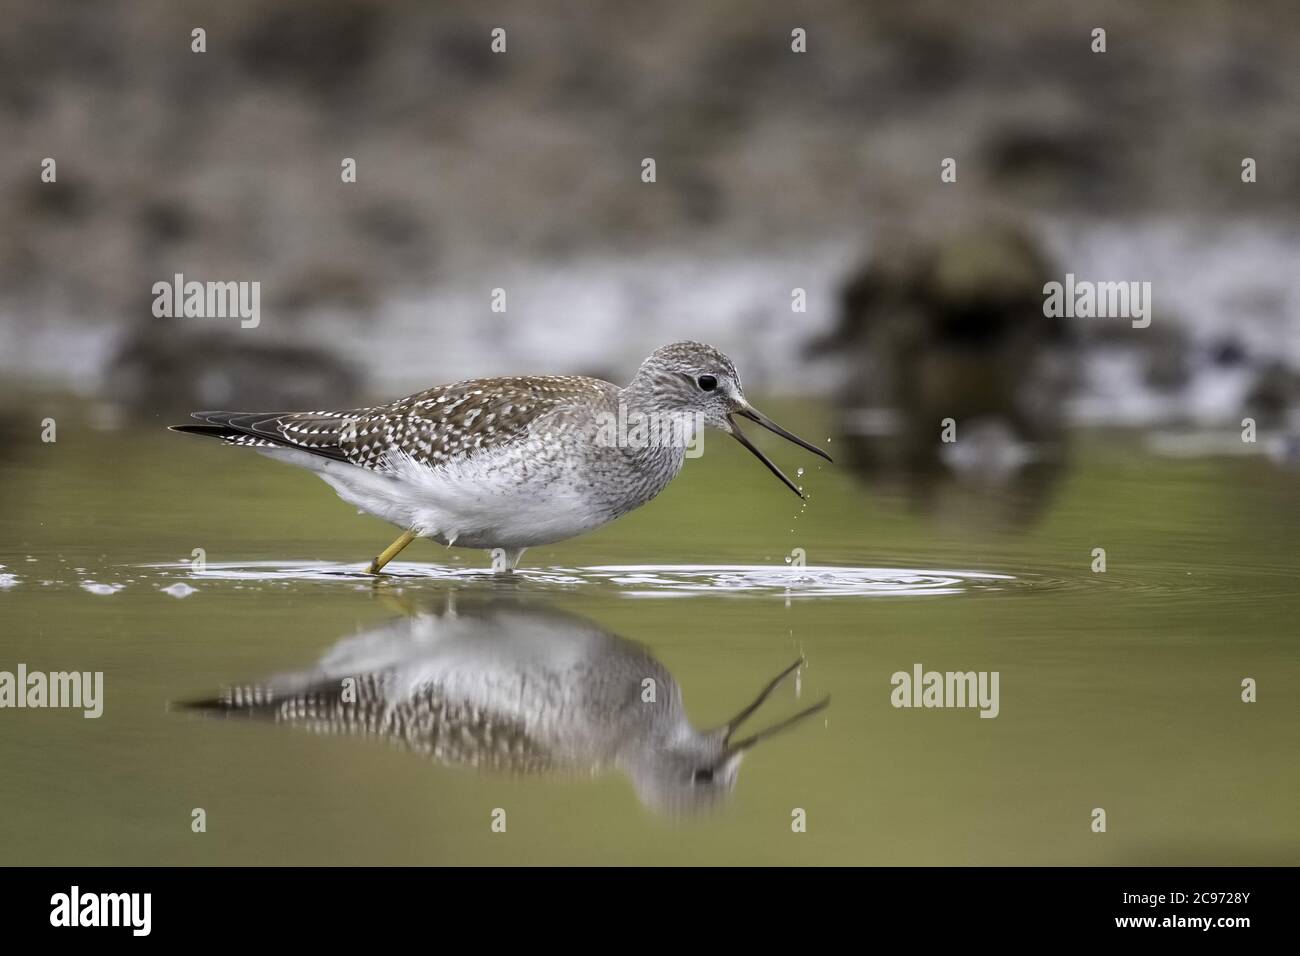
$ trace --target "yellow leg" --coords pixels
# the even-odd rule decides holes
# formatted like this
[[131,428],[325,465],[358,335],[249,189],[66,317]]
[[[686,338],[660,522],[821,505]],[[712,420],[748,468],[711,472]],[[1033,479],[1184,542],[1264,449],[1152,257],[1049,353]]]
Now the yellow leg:
[[408,530],[404,532],[396,541],[371,561],[367,571],[372,574],[376,574],[393,559],[418,536],[416,532]]

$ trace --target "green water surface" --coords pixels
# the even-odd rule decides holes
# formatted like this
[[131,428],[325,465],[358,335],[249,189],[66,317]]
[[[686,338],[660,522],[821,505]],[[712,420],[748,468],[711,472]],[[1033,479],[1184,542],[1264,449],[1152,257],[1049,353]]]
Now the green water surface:
[[[356,575],[312,573],[313,561],[360,566],[394,536],[388,524],[355,513],[314,476],[245,452],[147,425],[96,431],[65,403],[55,443],[40,442],[40,405],[15,416],[0,472],[0,595],[0,669],[104,671],[105,713],[93,721],[69,710],[0,710],[0,862],[68,864],[1300,864],[1300,667],[1295,543],[1300,525],[1296,476],[1258,457],[1176,460],[1152,457],[1135,438],[1076,434],[1066,468],[1034,518],[1016,521],[1011,492],[947,487],[924,507],[774,440],[763,443],[812,493],[806,508],[740,449],[719,435],[658,500],[592,535],[528,552],[517,581],[421,572],[421,567],[486,568],[487,556],[418,542],[402,556],[404,574],[374,585]],[[765,706],[758,727],[830,694],[829,709],[746,754],[731,795],[705,812],[674,814],[651,809],[622,771],[515,774],[446,764],[362,737],[321,735],[263,722],[207,720],[173,706],[235,682],[307,667],[340,641],[445,609],[451,603],[511,602],[539,615],[557,613],[643,648],[674,678],[696,727],[722,723],[801,652],[808,660],[798,688],[784,685]],[[740,565],[783,571],[797,547],[812,568],[980,571],[1010,576],[1000,584],[957,578],[949,593],[803,593],[824,572],[793,573],[788,587],[709,573],[711,566]],[[928,669],[999,672],[1000,715],[985,720],[969,709],[895,709],[890,675],[919,663]],[[675,568],[705,569],[689,589],[582,569],[652,564],[671,583]],[[776,407],[780,419],[804,435],[827,435],[830,412],[815,406]],[[216,571],[195,573],[189,563],[196,547]],[[1241,701],[1243,678],[1258,682],[1258,702]],[[191,832],[192,809],[205,809],[207,832]],[[180,599],[161,590],[180,581],[198,590]],[[1106,833],[1092,832],[1093,808],[1106,810]],[[1094,548],[1106,549],[1106,573],[1093,573]],[[506,833],[491,828],[495,809],[507,811]],[[791,832],[796,808],[806,815],[806,832]],[[99,595],[86,582],[126,586]]]

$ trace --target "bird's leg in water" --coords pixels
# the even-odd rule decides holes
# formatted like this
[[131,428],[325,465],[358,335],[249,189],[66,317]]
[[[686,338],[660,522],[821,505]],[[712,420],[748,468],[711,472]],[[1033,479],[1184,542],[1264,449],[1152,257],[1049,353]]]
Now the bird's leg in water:
[[526,548],[507,549],[503,548],[495,548],[490,553],[493,572],[497,574],[509,574],[514,572]]
[[415,531],[407,530],[397,540],[372,560],[367,570],[371,574],[377,574],[388,563],[393,559],[418,536]]

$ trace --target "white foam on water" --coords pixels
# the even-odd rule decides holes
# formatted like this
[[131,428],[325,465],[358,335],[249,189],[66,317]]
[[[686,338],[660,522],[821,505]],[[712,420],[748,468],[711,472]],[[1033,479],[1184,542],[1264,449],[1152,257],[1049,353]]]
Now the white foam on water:
[[[613,587],[629,597],[688,597],[694,595],[764,595],[786,597],[929,597],[1004,589],[1019,580],[1015,576],[980,571],[824,566],[758,565],[614,565],[573,568],[525,568],[505,577],[486,568],[395,562],[387,567],[381,580],[407,582],[432,581],[471,583],[496,582],[567,589],[583,585]],[[278,583],[301,582],[375,582],[362,565],[317,561],[288,565],[272,561],[237,563],[209,563],[204,571],[192,574],[195,580]]]
[[89,581],[83,581],[80,586],[85,590],[93,594],[103,596],[110,596],[125,588],[125,585],[119,584],[106,584]]

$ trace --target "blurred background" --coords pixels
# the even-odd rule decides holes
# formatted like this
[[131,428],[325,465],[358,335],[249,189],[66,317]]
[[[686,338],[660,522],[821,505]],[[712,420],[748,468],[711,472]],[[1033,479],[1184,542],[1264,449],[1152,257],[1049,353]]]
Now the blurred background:
[[[1297,399],[1300,329],[1297,13],[1294,3],[1164,2],[1038,3],[672,2],[655,5],[239,0],[228,3],[5,3],[0,29],[0,218],[0,370],[6,377],[75,390],[137,416],[232,404],[317,406],[325,396],[388,397],[461,376],[527,371],[589,371],[623,381],[653,346],[688,336],[712,342],[735,356],[752,390],[837,398],[845,433],[888,430],[890,416],[874,414],[926,382],[920,363],[931,347],[1015,364],[1025,382],[1001,382],[992,405],[1013,404],[1022,385],[1037,416],[1104,424],[1235,424],[1246,411],[1278,426]],[[1149,330],[1096,319],[1049,326],[1041,317],[1041,284],[1068,271],[1081,278],[1152,281],[1156,314]],[[262,325],[253,331],[219,320],[153,319],[151,286],[174,275],[262,282]],[[1046,438],[1050,424],[1013,417],[1011,429]],[[957,183],[940,183],[940,160],[957,159]],[[58,160],[58,184],[40,181],[40,161]],[[357,183],[340,182],[342,158],[357,159]],[[506,28],[507,53],[490,51],[492,28]],[[1257,160],[1258,182],[1241,182],[1242,158]],[[207,30],[207,53],[190,52],[194,27]],[[641,183],[642,158],[656,159],[657,182]],[[793,28],[807,30],[807,53],[791,52]],[[1107,29],[1107,52],[1092,53],[1092,29]],[[806,290],[807,312],[791,312],[791,289]],[[492,312],[492,289],[506,289],[507,312]]]
[[[594,3],[271,0],[0,3],[0,603],[7,652],[33,666],[107,669],[112,702],[103,721],[27,712],[22,734],[0,739],[0,845],[21,862],[490,862],[1293,863],[1300,859],[1296,753],[1300,670],[1294,650],[1300,362],[1300,9],[1292,0],[1043,0]],[[651,655],[679,682],[697,727],[721,721],[800,651],[809,656],[808,693],[834,696],[829,714],[756,751],[723,815],[668,836],[624,779],[504,784],[347,741],[181,720],[165,708],[229,682],[304,667],[336,642],[381,626],[390,610],[351,578],[302,570],[295,562],[361,563],[392,537],[300,472],[161,430],[196,408],[291,409],[363,405],[462,378],[522,372],[594,374],[624,383],[653,347],[689,337],[729,352],[757,403],[801,435],[832,438],[834,468],[774,449],[812,494],[803,507],[743,453],[717,440],[658,501],[597,534],[530,552],[525,564],[566,572],[524,583]],[[889,675],[914,663],[1003,671],[1003,715],[904,714],[888,706]],[[1043,285],[1065,278],[1152,283],[1152,323],[1044,317]],[[261,282],[261,321],[153,317],[153,285],[179,272],[188,280]],[[683,599],[655,602],[581,568],[646,564],[704,568],[705,586],[639,585]],[[782,569],[805,550],[808,582],[842,596],[817,597],[708,570],[728,564]],[[505,799],[531,820],[509,844],[465,824]],[[461,572],[486,559],[419,543],[403,557]],[[218,808],[222,840],[195,843],[187,814],[197,804]],[[808,840],[789,843],[789,807],[810,807]],[[1102,840],[1086,829],[1098,804],[1119,822]],[[1265,679],[1258,707],[1238,702],[1242,676]],[[985,588],[952,567],[1002,574],[1015,583]],[[435,593],[478,584],[399,580],[395,586]],[[181,601],[161,589],[180,580],[198,589]],[[189,570],[195,547],[207,552],[209,574]],[[342,159],[356,159],[357,182],[340,182]],[[41,182],[43,158],[57,160],[57,183]]]

